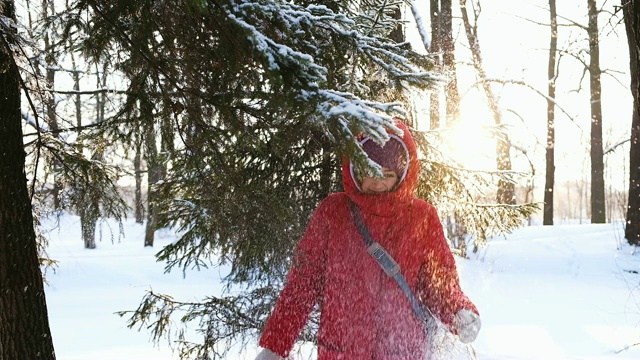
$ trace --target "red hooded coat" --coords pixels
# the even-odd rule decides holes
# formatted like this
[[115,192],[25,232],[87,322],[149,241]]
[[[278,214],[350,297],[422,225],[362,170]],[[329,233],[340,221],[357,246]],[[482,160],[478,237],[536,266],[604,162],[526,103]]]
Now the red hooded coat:
[[464,308],[478,313],[476,308],[461,290],[455,262],[447,243],[435,207],[415,197],[419,169],[415,144],[406,126],[399,121],[395,124],[404,131],[402,139],[409,152],[410,158],[406,179],[392,192],[373,195],[361,193],[352,177],[349,162],[345,160],[342,165],[344,192],[332,194],[322,201],[312,216],[306,230],[295,251],[294,263],[287,276],[285,286],[263,331],[259,344],[284,357],[288,355],[314,306],[318,303],[321,308],[320,325],[317,338],[318,360],[347,359],[351,360],[414,359],[425,359],[427,338],[407,298],[393,278],[388,277],[369,254],[350,212],[349,198],[359,206],[364,222],[374,239],[386,249],[401,267],[401,271],[407,282],[419,299],[447,325],[451,325],[454,314]]

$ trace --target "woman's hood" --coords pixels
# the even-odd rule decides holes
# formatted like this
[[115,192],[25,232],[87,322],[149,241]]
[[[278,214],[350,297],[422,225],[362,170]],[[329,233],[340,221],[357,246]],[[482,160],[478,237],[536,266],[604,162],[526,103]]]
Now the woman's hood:
[[[394,191],[381,194],[366,194],[361,192],[358,183],[353,174],[350,161],[345,157],[343,157],[342,165],[343,185],[345,193],[362,209],[379,215],[390,216],[394,214],[399,208],[410,204],[414,198],[417,187],[419,175],[419,163],[417,159],[417,151],[415,142],[407,126],[400,119],[395,119],[395,125],[403,131],[402,135],[398,134],[399,139],[404,145],[408,151],[409,157],[408,166],[406,174]],[[389,129],[389,134],[393,134]]]

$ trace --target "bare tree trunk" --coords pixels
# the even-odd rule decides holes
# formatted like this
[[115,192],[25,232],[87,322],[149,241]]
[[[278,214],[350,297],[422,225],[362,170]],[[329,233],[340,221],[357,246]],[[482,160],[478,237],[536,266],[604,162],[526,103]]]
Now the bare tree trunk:
[[[62,186],[58,178],[58,172],[61,167],[60,161],[57,159],[53,159],[52,163],[53,171],[53,185],[52,192],[53,206],[55,210],[61,210],[61,203],[60,194],[62,190]],[[59,126],[56,117],[56,105],[54,96],[52,92],[46,101],[46,107],[48,123],[53,134],[59,134]],[[49,68],[46,72],[48,86],[53,90],[55,81],[55,71]]]
[[[431,128],[435,129],[444,126],[451,128],[459,118],[459,105],[460,101],[458,92],[455,62],[452,21],[452,0],[431,0],[431,6],[430,10],[432,29],[432,42],[431,53],[437,54],[436,61],[449,76],[449,80],[445,86],[444,93],[445,113],[444,122],[441,116],[441,100],[439,91],[432,92],[431,99]],[[460,256],[466,257],[466,239],[467,231],[465,225],[461,222],[459,214],[455,213],[445,219],[448,238],[452,239],[454,248],[460,250]]]
[[448,127],[455,125],[459,118],[460,97],[457,82],[457,77],[455,59],[455,46],[453,38],[452,13],[452,0],[441,0],[440,17],[441,45],[443,64],[446,71],[450,74],[451,78],[445,87],[446,109],[446,122]]
[[[95,215],[94,206],[96,202],[90,200],[82,207],[78,210],[81,226],[81,233],[85,249],[96,249],[95,232],[96,226],[98,218],[94,216]],[[85,196],[85,199],[89,199],[91,196]]]
[[588,174],[584,174],[580,185],[581,187],[581,194],[579,210],[580,222],[581,225],[583,222],[583,209],[587,211],[586,217],[591,217],[591,208],[587,206],[590,202],[590,191],[587,185],[589,182]]
[[[79,210],[80,219],[82,232],[82,236],[85,248],[90,249],[96,249],[96,234],[97,223],[101,216],[99,196],[96,193],[95,187],[90,184],[81,186],[84,192],[83,201]],[[97,161],[103,161],[103,153],[100,151],[95,151],[92,156],[92,160]]]
[[[487,79],[482,63],[482,59],[479,42],[477,34],[477,28],[471,25],[468,14],[466,0],[460,0],[461,11],[466,34],[472,54],[474,66],[478,73],[483,90],[487,98],[488,104],[494,118],[494,122],[499,128],[502,124],[502,114],[496,97]],[[496,164],[498,170],[507,171],[512,171],[510,152],[510,142],[508,134],[502,130],[498,135],[496,141]],[[505,204],[515,204],[515,187],[513,183],[502,178],[498,181],[497,202]],[[477,12],[475,25],[477,25]]]
[[452,4],[451,0],[430,0],[431,32],[432,39],[430,53],[436,55],[435,60],[436,65],[440,66],[450,77],[444,89],[445,95],[445,103],[446,109],[444,122],[441,118],[440,109],[441,109],[440,92],[436,91],[431,92],[430,100],[431,102],[430,110],[431,128],[435,129],[445,125],[451,127],[459,117],[459,103],[460,103],[456,72],[452,22]]
[[144,224],[144,206],[142,194],[142,146],[141,141],[137,136],[135,147],[134,167],[135,179],[135,219],[136,223],[140,224]]
[[[46,106],[47,122],[53,134],[59,135],[59,125],[57,121],[55,96],[53,92],[50,92],[47,96],[45,106]],[[58,180],[57,174],[61,166],[58,159],[53,159],[53,187],[52,191],[53,205],[55,210],[61,210],[60,194],[62,190],[62,186]],[[55,80],[55,71],[53,67],[54,64],[47,62],[48,67],[46,71],[47,86],[52,90],[54,90]],[[45,47],[47,52],[52,52],[53,50],[48,44],[48,37],[45,37]]]
[[[154,245],[154,238],[157,222],[156,194],[155,185],[161,178],[161,171],[159,167],[158,153],[157,149],[155,132],[153,127],[153,123],[147,123],[144,134],[145,138],[145,151],[148,171],[147,182],[147,220],[145,234],[144,245],[145,247]],[[141,112],[148,114],[152,111],[150,106],[142,105],[141,108]],[[142,115],[146,117],[151,115]]]
[[[393,30],[389,36],[390,39],[398,43],[401,43],[405,41],[404,28],[404,26],[400,23],[398,23]],[[401,8],[399,5],[394,8],[393,18],[397,20],[401,20],[402,18]]]
[[[100,204],[98,196],[94,194],[95,190],[91,183],[87,185],[81,186],[85,192],[83,199],[84,201],[79,212],[82,231],[82,235],[85,246],[85,248],[92,249],[96,248],[95,232],[98,221],[100,217]],[[104,94],[98,94],[96,97],[96,123],[104,122],[105,101]],[[106,85],[106,73],[103,73],[104,78],[101,78],[101,71],[96,67],[97,88],[104,88]],[[92,160],[99,161],[103,160],[103,151],[95,151],[92,155]]]
[[[81,184],[76,184],[76,191],[81,194],[81,198],[84,199],[84,203],[77,207],[77,211],[80,218],[81,230],[81,235],[85,249],[96,249],[95,231],[98,218],[95,214],[97,205],[90,193],[91,187]],[[75,112],[77,131],[80,135],[82,124],[82,104],[81,97],[78,93],[75,97]],[[71,56],[73,73],[73,88],[76,92],[80,90],[80,78],[81,70],[78,69],[73,52],[71,52]],[[78,151],[82,152],[84,148],[80,142]]]
[[[0,65],[0,134],[0,211],[0,359],[55,359],[55,355],[49,326],[45,295],[37,248],[30,197],[28,191],[25,170],[25,156],[21,126],[20,89],[20,77],[9,43],[16,41],[17,34],[6,20],[0,27]],[[13,1],[4,1],[0,11],[0,17],[15,21],[15,9]]]
[[[432,29],[432,42],[431,53],[437,54],[436,61],[449,76],[449,80],[446,85],[444,91],[445,113],[444,122],[441,116],[441,105],[440,92],[433,91],[431,95],[431,128],[435,129],[442,126],[450,128],[459,120],[459,105],[460,101],[457,83],[457,78],[455,62],[452,20],[452,0],[431,0],[431,6],[430,10]],[[453,247],[459,251],[459,255],[466,258],[467,252],[466,236],[467,232],[466,226],[460,220],[459,214],[455,213],[445,218],[447,237],[452,240]]]
[[[53,135],[59,137],[59,125],[57,121],[56,110],[57,106],[54,91],[55,87],[56,63],[56,50],[55,41],[52,45],[50,38],[50,30],[45,29],[43,34],[44,50],[44,72],[41,71],[39,66],[35,68],[39,76],[45,75],[46,83],[46,87],[49,91],[43,97],[44,106],[46,115],[45,120]],[[58,179],[58,173],[61,167],[60,159],[54,157],[51,161],[51,166],[53,177],[53,185],[51,191],[54,210],[61,210],[61,203],[60,194],[62,190],[62,186]],[[40,19],[46,19],[56,13],[54,3],[46,0],[42,0]],[[35,27],[29,15],[29,27],[34,30]],[[30,36],[37,36],[31,31],[29,31]]]
[[596,0],[587,0],[588,4],[588,13],[589,54],[590,58],[589,69],[590,76],[591,130],[591,149],[590,153],[591,161],[591,223],[606,223],[605,197],[604,174],[604,162],[602,132],[602,114],[601,91],[601,70],[599,60],[598,12],[596,5]]
[[554,193],[555,171],[555,102],[550,99],[555,99],[556,87],[556,71],[557,40],[558,32],[556,5],[556,0],[549,0],[551,32],[548,65],[548,94],[549,98],[547,101],[547,132],[545,182],[544,193],[543,225],[553,225],[554,209]]
[[622,7],[627,35],[630,56],[631,91],[633,98],[633,108],[630,143],[630,154],[628,202],[626,217],[625,237],[630,245],[640,246],[640,78],[639,70],[640,72],[640,4],[636,1],[626,0],[622,0]]

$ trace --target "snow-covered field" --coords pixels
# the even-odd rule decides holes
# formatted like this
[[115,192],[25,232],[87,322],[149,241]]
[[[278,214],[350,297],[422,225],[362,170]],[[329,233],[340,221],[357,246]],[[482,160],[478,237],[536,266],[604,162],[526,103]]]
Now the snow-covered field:
[[[599,225],[563,225],[551,227],[536,226],[519,229],[505,238],[493,239],[488,246],[468,260],[459,259],[458,264],[463,288],[478,306],[482,317],[483,329],[473,346],[480,360],[538,359],[640,359],[640,254],[633,255],[631,247],[624,245],[621,224]],[[44,220],[43,228],[50,239],[48,255],[59,262],[56,272],[48,272],[46,290],[51,329],[58,360],[177,359],[165,342],[154,348],[147,331],[127,328],[125,319],[115,315],[117,311],[136,309],[146,290],[171,294],[179,301],[199,300],[209,294],[220,294],[222,289],[220,280],[226,269],[210,269],[198,272],[189,272],[185,279],[180,271],[164,273],[164,264],[155,262],[154,254],[176,238],[172,231],[164,230],[157,232],[155,248],[143,248],[144,227],[128,219],[124,225],[125,237],[111,239],[111,233],[118,233],[118,225],[110,221],[101,226],[103,238],[96,250],[85,250],[80,237],[79,218],[66,215],[61,217],[58,229],[55,220]],[[250,345],[245,351],[232,350],[229,359],[252,359],[258,349]]]

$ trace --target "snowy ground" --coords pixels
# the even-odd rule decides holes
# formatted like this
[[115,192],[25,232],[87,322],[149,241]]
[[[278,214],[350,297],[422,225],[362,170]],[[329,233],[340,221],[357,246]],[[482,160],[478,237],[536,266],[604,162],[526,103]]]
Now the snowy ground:
[[[535,226],[520,229],[505,238],[491,240],[489,247],[467,260],[458,260],[462,287],[477,304],[482,316],[483,328],[473,347],[481,360],[546,359],[640,359],[640,254],[634,256],[630,247],[623,245],[621,225],[565,225],[550,227]],[[171,294],[180,300],[199,300],[208,294],[220,294],[220,278],[224,268],[188,273],[185,279],[180,271],[164,274],[164,265],[155,261],[154,253],[176,237],[169,231],[159,231],[154,248],[143,248],[144,228],[130,220],[124,224],[125,238],[111,240],[111,230],[117,233],[117,225],[110,222],[102,226],[103,239],[95,250],[85,250],[80,239],[79,220],[73,216],[63,216],[60,220],[60,228],[47,232],[50,239],[49,255],[60,262],[55,273],[49,272],[46,290],[50,322],[58,360],[146,359],[163,360],[177,358],[165,343],[156,348],[149,341],[149,332],[126,328],[125,320],[114,312],[135,309],[146,290]],[[252,359],[257,350],[250,346],[246,351],[231,351],[230,359]],[[43,230],[52,229],[56,222],[48,220],[43,222]]]

